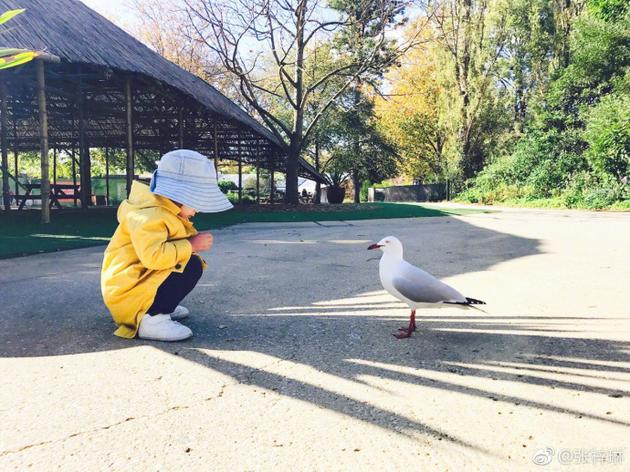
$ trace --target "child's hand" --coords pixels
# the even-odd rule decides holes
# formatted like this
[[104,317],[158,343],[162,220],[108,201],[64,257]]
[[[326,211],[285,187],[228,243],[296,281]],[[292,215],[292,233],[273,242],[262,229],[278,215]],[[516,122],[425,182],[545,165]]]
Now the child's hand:
[[191,243],[193,252],[201,252],[209,250],[213,244],[213,235],[208,232],[200,233],[196,235],[189,238],[189,242]]

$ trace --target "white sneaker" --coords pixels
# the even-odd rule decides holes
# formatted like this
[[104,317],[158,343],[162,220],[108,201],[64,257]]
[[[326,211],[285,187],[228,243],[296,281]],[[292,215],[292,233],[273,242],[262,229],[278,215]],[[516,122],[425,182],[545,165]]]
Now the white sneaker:
[[138,331],[138,337],[142,339],[161,341],[179,341],[187,339],[191,337],[193,333],[189,328],[177,322],[172,320],[168,314],[160,314],[151,316],[147,314],[142,319]]
[[189,311],[186,307],[179,305],[175,308],[174,312],[170,313],[170,316],[172,320],[180,320],[185,318],[189,316]]

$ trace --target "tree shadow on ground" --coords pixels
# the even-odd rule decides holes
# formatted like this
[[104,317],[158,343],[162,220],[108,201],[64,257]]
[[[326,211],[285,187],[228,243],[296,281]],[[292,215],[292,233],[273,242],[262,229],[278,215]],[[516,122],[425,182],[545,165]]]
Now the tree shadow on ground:
[[[396,300],[375,300],[379,287],[375,263],[367,262],[364,240],[379,240],[387,228],[349,225],[349,229],[332,230],[326,239],[309,239],[308,229],[287,228],[284,233],[239,232],[237,228],[227,229],[242,250],[219,252],[212,267],[187,301],[194,314],[188,323],[196,334],[188,343],[172,344],[123,340],[111,337],[113,328],[92,293],[98,290],[98,272],[94,269],[100,262],[100,252],[86,252],[77,258],[78,271],[39,274],[38,283],[49,282],[48,292],[31,293],[26,277],[13,282],[12,296],[20,300],[20,312],[4,318],[3,327],[13,326],[0,334],[0,357],[52,356],[131,348],[140,345],[149,345],[226,375],[238,383],[258,386],[404,435],[424,434],[489,454],[487,450],[420,421],[277,370],[271,366],[296,365],[369,388],[363,378],[374,377],[516,405],[628,427],[626,421],[515,394],[497,393],[491,383],[502,381],[589,393],[618,398],[630,396],[630,389],[611,388],[594,383],[630,372],[630,342],[577,337],[562,324],[598,320],[599,316],[508,316],[453,312],[418,317],[420,330],[410,340],[398,341],[390,336],[398,321],[406,318]],[[425,259],[424,267],[442,277],[483,270],[508,260],[540,253],[538,241],[480,228],[450,217],[448,221],[422,220],[418,228],[397,232],[405,242],[408,260]],[[269,363],[262,366],[232,360],[224,353],[246,351],[268,357]],[[432,238],[421,230],[439,223],[450,237]],[[70,283],[78,284],[73,303],[68,307],[68,294],[57,288]],[[291,288],[277,283],[277,271],[292,271]],[[456,379],[483,379],[484,386],[465,384]],[[244,264],[247,269],[233,272],[223,269],[231,264]],[[338,279],[351,277],[353,284],[341,284]],[[91,307],[91,314],[86,317],[86,307]]]

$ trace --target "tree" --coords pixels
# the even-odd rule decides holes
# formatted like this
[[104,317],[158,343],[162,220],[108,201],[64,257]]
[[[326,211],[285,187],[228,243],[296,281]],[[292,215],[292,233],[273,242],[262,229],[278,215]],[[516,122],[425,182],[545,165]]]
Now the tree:
[[501,84],[511,96],[514,130],[517,135],[521,134],[528,115],[530,100],[536,96],[541,97],[546,89],[551,74],[558,66],[557,56],[554,46],[557,38],[553,2],[549,0],[517,0],[502,7],[506,9],[506,27],[508,34],[504,50],[499,62],[501,68],[499,72]]
[[[448,95],[440,68],[441,63],[437,46],[428,35],[427,41],[415,47],[406,54],[400,67],[395,68],[386,76],[391,89],[376,101],[376,112],[379,129],[394,146],[400,156],[399,171],[410,178],[426,181],[442,179],[448,175],[447,147],[452,140],[452,130],[444,114],[448,100]],[[425,17],[418,21],[426,21]]]
[[610,177],[617,182],[628,182],[630,175],[630,90],[625,90],[605,96],[588,114],[586,128],[584,136],[589,146],[586,156],[591,166],[601,178]]
[[512,153],[502,156],[485,169],[477,178],[467,197],[490,201],[500,195],[510,195],[528,199],[545,198],[559,199],[565,205],[592,208],[601,208],[630,197],[628,181],[630,146],[630,118],[628,113],[630,84],[628,69],[630,62],[630,16],[627,5],[613,1],[592,0],[569,25],[568,56],[562,47],[557,48],[560,67],[552,74],[543,96],[533,101],[523,135],[516,144]]
[[488,111],[488,106],[492,107],[493,95],[493,86],[500,58],[505,46],[507,35],[505,27],[506,17],[504,11],[497,8],[498,0],[438,0],[427,4],[430,19],[436,31],[436,39],[446,52],[452,73],[457,94],[454,98],[452,120],[457,123],[457,132],[464,176],[470,177],[483,168],[485,157],[483,149],[478,146],[484,141],[480,135],[482,127],[481,116]]
[[224,68],[218,57],[201,42],[196,37],[196,33],[185,10],[185,6],[182,0],[132,0],[132,7],[136,13],[136,21],[131,25],[131,29],[136,37],[152,49],[167,59],[209,83],[233,100],[248,109],[247,104],[242,99],[236,82]]
[[[375,151],[383,153],[376,158],[384,163],[388,158],[395,156],[395,152],[384,141],[376,128],[372,125],[374,121],[373,102],[368,95],[370,90],[378,92],[384,72],[395,60],[395,51],[384,47],[380,54],[380,58],[361,76],[356,78],[347,90],[345,104],[346,112],[341,115],[347,138],[351,138],[351,150],[346,150],[344,160],[352,178],[354,190],[354,203],[360,203],[360,189],[362,179],[367,178],[367,171],[370,167],[366,145],[371,144]],[[351,57],[360,58],[371,45],[374,37],[379,35],[382,25],[373,21],[373,15],[369,8],[378,8],[378,4],[367,5],[351,0],[332,0],[329,6],[347,15],[350,21],[349,27],[339,32],[335,40],[339,48]],[[381,22],[396,23],[398,15],[404,11],[405,5],[401,2],[392,2],[393,6],[388,17],[381,18]]]
[[[384,50],[401,51],[400,46],[393,50],[393,42],[386,37],[392,27],[391,16],[400,10],[400,3],[387,0],[367,0],[361,3],[360,16],[363,23],[369,24],[373,32],[371,40],[365,43],[359,54],[346,54],[342,49],[336,48],[336,60],[330,69],[319,70],[313,79],[304,73],[308,55],[317,49],[312,46],[317,41],[329,40],[333,34],[345,31],[353,26],[357,18],[342,12],[334,14],[318,0],[249,0],[229,1],[185,0],[187,11],[200,41],[217,54],[225,68],[238,79],[240,92],[264,123],[286,147],[287,158],[287,202],[298,203],[297,180],[299,160],[317,124],[336,100],[360,77],[382,62]],[[314,101],[319,91],[334,84],[322,100]],[[307,122],[306,115],[310,108],[312,113]],[[391,61],[397,55],[393,53],[388,55]]]
[[357,100],[357,89],[348,89],[345,99],[336,104],[331,111],[328,119],[322,122],[322,126],[320,132],[325,133],[326,137],[321,146],[326,156],[322,167],[327,173],[331,185],[338,185],[342,180],[352,179],[354,191],[354,202],[359,204],[361,183],[364,179],[373,182],[378,182],[396,175],[398,155],[395,148],[390,144],[378,127],[374,109],[374,98],[361,91]]

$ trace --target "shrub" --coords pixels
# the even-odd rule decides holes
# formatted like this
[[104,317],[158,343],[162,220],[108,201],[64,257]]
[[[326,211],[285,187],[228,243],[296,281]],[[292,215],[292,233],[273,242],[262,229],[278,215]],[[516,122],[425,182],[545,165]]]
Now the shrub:
[[218,182],[218,185],[221,191],[226,194],[230,191],[234,190],[238,190],[238,186],[233,182],[229,180],[222,180]]
[[360,201],[363,202],[367,202],[368,200],[368,189],[370,188],[371,184],[369,181],[365,180],[362,184],[360,190]]
[[250,195],[243,195],[242,200],[242,204],[247,205],[256,203],[256,198]]
[[606,208],[614,205],[615,202],[622,201],[630,196],[628,193],[628,186],[618,182],[609,176],[603,179],[586,172],[583,172],[576,175],[571,181],[564,192],[562,196],[563,201],[566,206],[572,208],[599,209]]
[[615,193],[613,189],[603,188],[596,188],[591,190],[590,190],[585,194],[584,199],[585,206],[590,209],[600,209],[608,207],[612,205],[616,200]]
[[598,176],[605,178],[608,174],[618,180],[630,174],[630,94],[614,93],[605,97],[588,113],[586,130],[584,136],[589,145],[586,157]]

